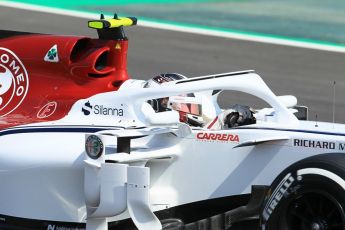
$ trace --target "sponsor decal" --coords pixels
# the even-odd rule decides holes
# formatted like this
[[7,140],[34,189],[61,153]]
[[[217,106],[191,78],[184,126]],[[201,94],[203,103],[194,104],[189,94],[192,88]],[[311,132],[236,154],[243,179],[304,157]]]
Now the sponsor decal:
[[49,224],[47,228],[47,230],[85,230],[85,228],[71,227],[58,226]]
[[55,111],[57,107],[57,103],[54,101],[55,102],[50,102],[45,105],[39,110],[37,114],[37,118],[42,119],[46,118],[52,115]]
[[89,101],[87,102],[86,102],[82,108],[82,113],[83,111],[84,115],[90,115],[91,112],[93,107],[90,103]]
[[299,147],[314,148],[325,149],[332,150],[336,150],[345,151],[345,143],[326,141],[313,140],[301,139],[294,139],[293,142],[293,146]]
[[55,230],[55,225],[48,225],[47,230]]
[[59,62],[59,59],[57,46],[55,43],[54,47],[53,45],[46,54],[44,58],[44,61],[49,62]]
[[184,78],[181,75],[173,73],[165,73],[167,74],[162,74],[154,77],[152,80],[159,84],[161,84],[167,82],[178,80],[180,80]]
[[102,140],[97,136],[95,135],[91,135],[86,139],[85,146],[85,150],[88,156],[93,159],[98,159],[102,154],[104,147]]
[[199,134],[198,132],[196,136],[198,140],[207,141],[216,141],[233,142],[239,142],[239,136],[236,134],[231,134],[223,133],[225,134],[217,133],[212,133],[200,132]]
[[270,197],[270,198],[266,204],[265,208],[263,212],[263,216],[266,221],[267,221],[281,199],[288,194],[288,191],[287,191],[295,180],[291,174],[290,172],[289,174],[287,174],[274,191]]
[[345,143],[339,143],[338,149],[342,151],[344,151],[345,149]]
[[18,57],[12,51],[5,48],[0,47],[0,116],[4,116],[12,112],[22,103],[26,96],[29,88],[29,80],[27,72],[24,65]]
[[[98,115],[111,116],[115,116],[122,117],[124,113],[123,108],[113,107],[108,107],[104,105],[100,105],[96,104],[97,105],[91,105],[91,103],[89,101],[85,103],[82,108],[82,112],[87,116],[91,114]],[[120,105],[123,106],[123,104]]]

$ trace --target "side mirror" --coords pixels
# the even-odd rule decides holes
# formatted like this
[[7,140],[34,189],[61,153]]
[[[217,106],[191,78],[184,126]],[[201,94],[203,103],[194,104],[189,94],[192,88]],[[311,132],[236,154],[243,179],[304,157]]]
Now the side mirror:
[[297,105],[292,108],[298,111],[293,114],[299,119],[297,120],[308,120],[308,107],[304,106],[299,106]]

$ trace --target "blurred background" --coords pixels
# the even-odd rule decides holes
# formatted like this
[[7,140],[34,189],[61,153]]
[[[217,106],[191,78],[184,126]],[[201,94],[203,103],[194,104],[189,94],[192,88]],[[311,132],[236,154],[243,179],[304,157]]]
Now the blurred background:
[[76,0],[72,1],[68,0],[49,1],[45,0],[17,0],[16,2],[30,3],[66,9],[108,13],[118,12],[124,15],[134,15],[142,19],[202,27],[206,27],[248,33],[256,33],[288,38],[306,40],[314,40],[314,42],[319,42],[345,44],[345,0],[331,0],[327,1],[323,0],[96,0]]

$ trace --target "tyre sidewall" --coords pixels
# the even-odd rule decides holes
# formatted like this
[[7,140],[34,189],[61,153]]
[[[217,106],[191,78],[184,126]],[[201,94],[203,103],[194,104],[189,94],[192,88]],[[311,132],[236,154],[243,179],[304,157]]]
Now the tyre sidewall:
[[[337,165],[331,162],[321,161],[317,158],[315,160],[311,159],[306,159],[291,166],[282,172],[272,184],[269,195],[267,196],[265,204],[263,208],[261,219],[261,229],[270,230],[290,230],[287,226],[286,214],[289,206],[293,200],[305,194],[310,192],[322,194],[336,200],[339,204],[340,208],[345,208],[345,191],[341,183],[345,183],[345,181],[341,178],[345,178],[345,170],[342,166],[342,164]],[[300,176],[301,172],[310,172]],[[343,158],[345,163],[345,157],[341,157]],[[335,180],[335,178],[340,179],[341,180]]]

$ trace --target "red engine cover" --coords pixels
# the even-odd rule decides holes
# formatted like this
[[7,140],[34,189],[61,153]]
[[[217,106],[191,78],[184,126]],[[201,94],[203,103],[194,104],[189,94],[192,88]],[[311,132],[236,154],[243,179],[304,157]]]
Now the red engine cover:
[[124,80],[128,79],[126,67],[128,40],[108,40],[92,39],[84,37],[41,35],[30,34],[11,37],[0,40],[0,128],[36,122],[56,120],[65,116],[76,101],[80,99],[89,97],[98,93],[117,90]]

